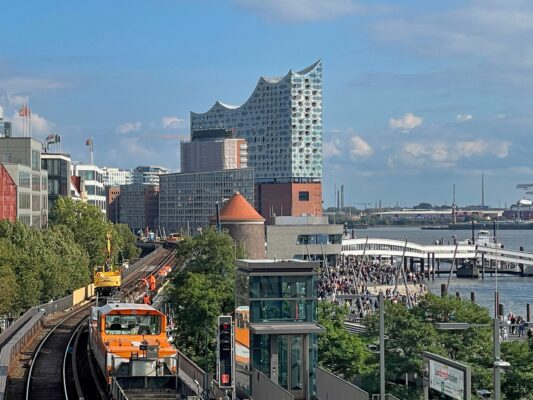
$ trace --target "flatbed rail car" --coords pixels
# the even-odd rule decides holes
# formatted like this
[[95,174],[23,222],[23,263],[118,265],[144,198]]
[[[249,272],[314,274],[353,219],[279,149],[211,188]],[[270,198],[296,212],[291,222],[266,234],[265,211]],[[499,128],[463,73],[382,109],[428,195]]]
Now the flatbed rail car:
[[177,367],[176,358],[177,351],[169,342],[166,335],[166,316],[152,307],[144,304],[128,303],[109,303],[100,307],[93,307],[90,322],[90,336],[89,341],[92,353],[109,385],[114,377],[131,377],[172,376],[176,374]]

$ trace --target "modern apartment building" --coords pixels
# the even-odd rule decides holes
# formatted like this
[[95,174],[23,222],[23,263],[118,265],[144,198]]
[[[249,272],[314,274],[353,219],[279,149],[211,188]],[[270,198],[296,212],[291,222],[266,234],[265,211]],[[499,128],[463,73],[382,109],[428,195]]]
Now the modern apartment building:
[[161,175],[160,180],[159,223],[167,233],[180,232],[190,235],[194,235],[209,225],[211,217],[215,215],[217,202],[221,205],[226,200],[232,197],[235,192],[239,192],[249,203],[253,204],[254,198],[254,176],[253,169],[243,168],[207,172],[191,173],[177,173]]
[[132,184],[133,182],[133,170],[125,170],[117,168],[107,167],[102,167],[103,175],[103,182],[104,186],[118,186]]
[[[271,219],[271,212],[273,205],[269,202],[270,198],[294,198],[292,194],[297,190],[292,185],[301,184],[307,185],[301,192],[312,192],[320,194],[320,198],[298,194],[292,204],[285,204],[276,215],[283,209],[283,215],[293,215],[298,216],[303,214],[322,215],[321,185],[322,171],[322,65],[320,60],[312,65],[298,72],[291,71],[282,77],[273,78],[261,77],[249,99],[242,106],[231,106],[217,101],[206,113],[190,113],[191,131],[198,131],[224,128],[234,130],[237,137],[246,139],[248,146],[248,165],[255,169],[255,179],[258,186],[258,197],[263,199],[255,206],[267,220]],[[269,184],[267,196],[262,196],[260,188],[262,184]],[[272,184],[283,184],[277,187]]]
[[46,226],[48,222],[48,174],[46,170],[42,169],[41,162],[41,156],[42,144],[38,141],[29,137],[4,137],[0,139],[0,161],[11,177],[17,186],[17,219],[26,225],[41,228]]
[[48,170],[48,202],[49,210],[52,211],[56,201],[60,196],[69,197],[71,196],[71,159],[69,154],[57,153],[41,153],[41,162],[42,168]]
[[119,218],[120,222],[128,225],[133,232],[146,229],[153,230],[158,227],[159,207],[159,185],[135,184],[130,185],[122,185],[120,188],[120,197]]
[[180,146],[181,164],[181,172],[185,173],[215,171],[218,170],[248,168],[248,161],[247,144],[245,139],[239,139],[235,138],[235,133],[228,129],[214,129],[205,131],[195,131],[191,133],[191,142],[181,142]]
[[103,170],[95,165],[76,163],[72,165],[72,175],[82,178],[87,196],[87,203],[97,206],[103,213],[106,213],[106,201],[105,190],[103,182]]
[[139,166],[134,169],[133,174],[133,184],[142,184],[155,185],[159,184],[159,175],[169,173],[170,171],[169,169],[159,166]]

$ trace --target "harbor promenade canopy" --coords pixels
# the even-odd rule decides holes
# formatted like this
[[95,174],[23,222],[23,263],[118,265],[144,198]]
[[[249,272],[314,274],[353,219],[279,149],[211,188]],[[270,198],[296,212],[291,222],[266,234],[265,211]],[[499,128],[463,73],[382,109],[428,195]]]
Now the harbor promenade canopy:
[[[426,258],[430,255],[436,259],[445,260],[452,260],[456,245],[425,245],[397,240],[377,238],[359,238],[357,239],[343,239],[342,244],[342,254],[346,255],[367,256],[376,257],[380,256],[385,257],[401,257],[404,253],[404,247],[406,257],[418,258]],[[461,259],[479,258],[483,256],[484,260],[492,260],[517,264],[533,265],[533,254],[524,252],[499,248],[495,246],[485,246],[469,244],[457,244],[456,258]]]

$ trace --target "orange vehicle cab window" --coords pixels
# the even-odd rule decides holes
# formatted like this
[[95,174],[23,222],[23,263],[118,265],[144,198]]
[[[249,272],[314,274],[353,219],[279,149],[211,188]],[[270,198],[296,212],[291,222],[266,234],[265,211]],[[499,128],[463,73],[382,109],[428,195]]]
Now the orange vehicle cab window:
[[161,332],[162,321],[160,315],[107,315],[105,318],[105,333],[109,335],[159,335]]

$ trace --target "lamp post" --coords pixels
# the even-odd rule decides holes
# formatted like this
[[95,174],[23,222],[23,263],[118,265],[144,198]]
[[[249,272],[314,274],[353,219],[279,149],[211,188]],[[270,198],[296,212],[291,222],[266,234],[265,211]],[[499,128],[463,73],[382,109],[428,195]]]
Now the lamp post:
[[380,400],[385,400],[385,346],[384,323],[384,303],[383,292],[379,292],[378,298],[379,304],[379,315],[380,337],[380,396]]
[[[494,391],[494,400],[501,400],[501,381],[500,379],[501,369],[510,367],[509,363],[500,359],[500,331],[501,323],[498,318],[494,318],[492,326],[493,329],[494,349],[494,360],[493,365],[494,373],[493,377]],[[491,326],[490,324],[481,324],[459,323],[436,323],[436,328],[440,330],[465,330],[470,328],[487,327]]]

